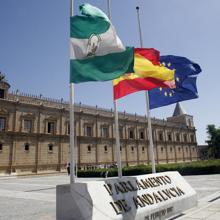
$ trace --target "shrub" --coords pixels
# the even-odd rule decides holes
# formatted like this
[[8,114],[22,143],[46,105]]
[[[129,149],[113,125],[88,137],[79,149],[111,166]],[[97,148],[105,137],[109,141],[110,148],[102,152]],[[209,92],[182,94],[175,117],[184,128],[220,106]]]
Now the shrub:
[[[194,175],[215,174],[219,174],[220,172],[220,160],[209,160],[205,161],[197,161],[184,163],[180,163],[160,164],[156,165],[156,171],[159,172],[173,171],[177,171],[182,175]],[[150,174],[151,172],[151,165],[139,165],[135,166],[123,167],[123,176],[133,176],[137,175]],[[117,175],[117,168],[110,168],[112,169],[104,169],[88,170],[84,171],[82,170],[78,171],[78,177],[101,177],[103,172],[105,172],[108,170],[108,177],[118,176]]]

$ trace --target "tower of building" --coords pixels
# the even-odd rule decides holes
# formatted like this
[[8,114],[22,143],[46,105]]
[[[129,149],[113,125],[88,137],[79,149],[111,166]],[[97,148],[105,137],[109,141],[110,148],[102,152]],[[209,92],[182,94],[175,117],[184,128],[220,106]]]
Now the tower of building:
[[193,116],[187,114],[185,110],[183,109],[182,105],[178,102],[175,107],[174,112],[172,117],[168,117],[167,120],[168,121],[172,122],[179,123],[183,124],[189,127],[189,128],[193,128],[194,126],[193,120]]
[[7,98],[9,89],[10,87],[10,85],[7,81],[4,74],[1,72],[0,73],[0,98],[3,99]]

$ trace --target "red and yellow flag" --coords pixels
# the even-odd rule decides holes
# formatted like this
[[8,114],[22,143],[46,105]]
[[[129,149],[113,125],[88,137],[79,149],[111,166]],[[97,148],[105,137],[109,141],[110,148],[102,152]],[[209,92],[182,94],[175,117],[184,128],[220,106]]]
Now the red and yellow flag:
[[139,91],[144,90],[149,90],[154,88],[161,87],[171,88],[175,87],[174,74],[174,70],[171,70],[161,65],[160,64],[160,52],[152,48],[148,49],[144,48],[135,48],[134,61],[134,73],[129,73],[122,76],[114,80],[113,79],[114,95],[114,99],[118,99],[129,94]]

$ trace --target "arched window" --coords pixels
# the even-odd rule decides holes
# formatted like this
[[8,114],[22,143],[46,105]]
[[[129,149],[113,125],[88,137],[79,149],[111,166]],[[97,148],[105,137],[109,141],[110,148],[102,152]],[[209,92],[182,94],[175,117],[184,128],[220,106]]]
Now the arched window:
[[53,144],[49,144],[48,147],[48,152],[52,153],[53,151]]
[[30,148],[28,143],[25,143],[24,148],[25,152],[29,152],[29,148]]
[[87,147],[88,152],[91,152],[91,146],[89,144]]
[[108,148],[105,144],[104,149],[104,151],[107,152],[108,150]]

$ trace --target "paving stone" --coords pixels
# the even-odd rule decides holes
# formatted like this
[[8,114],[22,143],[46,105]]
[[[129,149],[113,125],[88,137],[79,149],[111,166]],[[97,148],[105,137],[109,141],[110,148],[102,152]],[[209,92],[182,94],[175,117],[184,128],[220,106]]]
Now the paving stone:
[[220,212],[216,213],[208,217],[207,220],[220,220],[220,213],[218,213]]
[[210,216],[214,214],[215,213],[210,211],[204,210],[199,210],[201,211],[194,213],[196,214],[190,215],[189,216],[189,217],[197,219],[206,219]]
[[[5,178],[0,176],[0,220],[56,220],[56,201],[55,203],[56,188],[55,190],[56,185],[69,183],[69,177],[66,175],[61,175],[53,176],[31,176],[15,178],[16,177],[11,178],[9,177]],[[190,220],[197,219],[220,220],[220,199],[216,200],[209,204],[207,201],[214,197],[220,196],[220,186],[220,175],[189,176],[184,177],[197,192],[198,193],[198,197],[201,201],[198,208],[202,209],[196,214],[196,208],[192,209],[195,215],[188,216],[184,216],[178,219]],[[85,182],[91,180],[99,180],[99,178],[86,178],[82,179],[80,178],[76,181],[81,181]],[[206,207],[204,211],[201,207],[205,205]],[[203,198],[207,197],[208,199]]]

